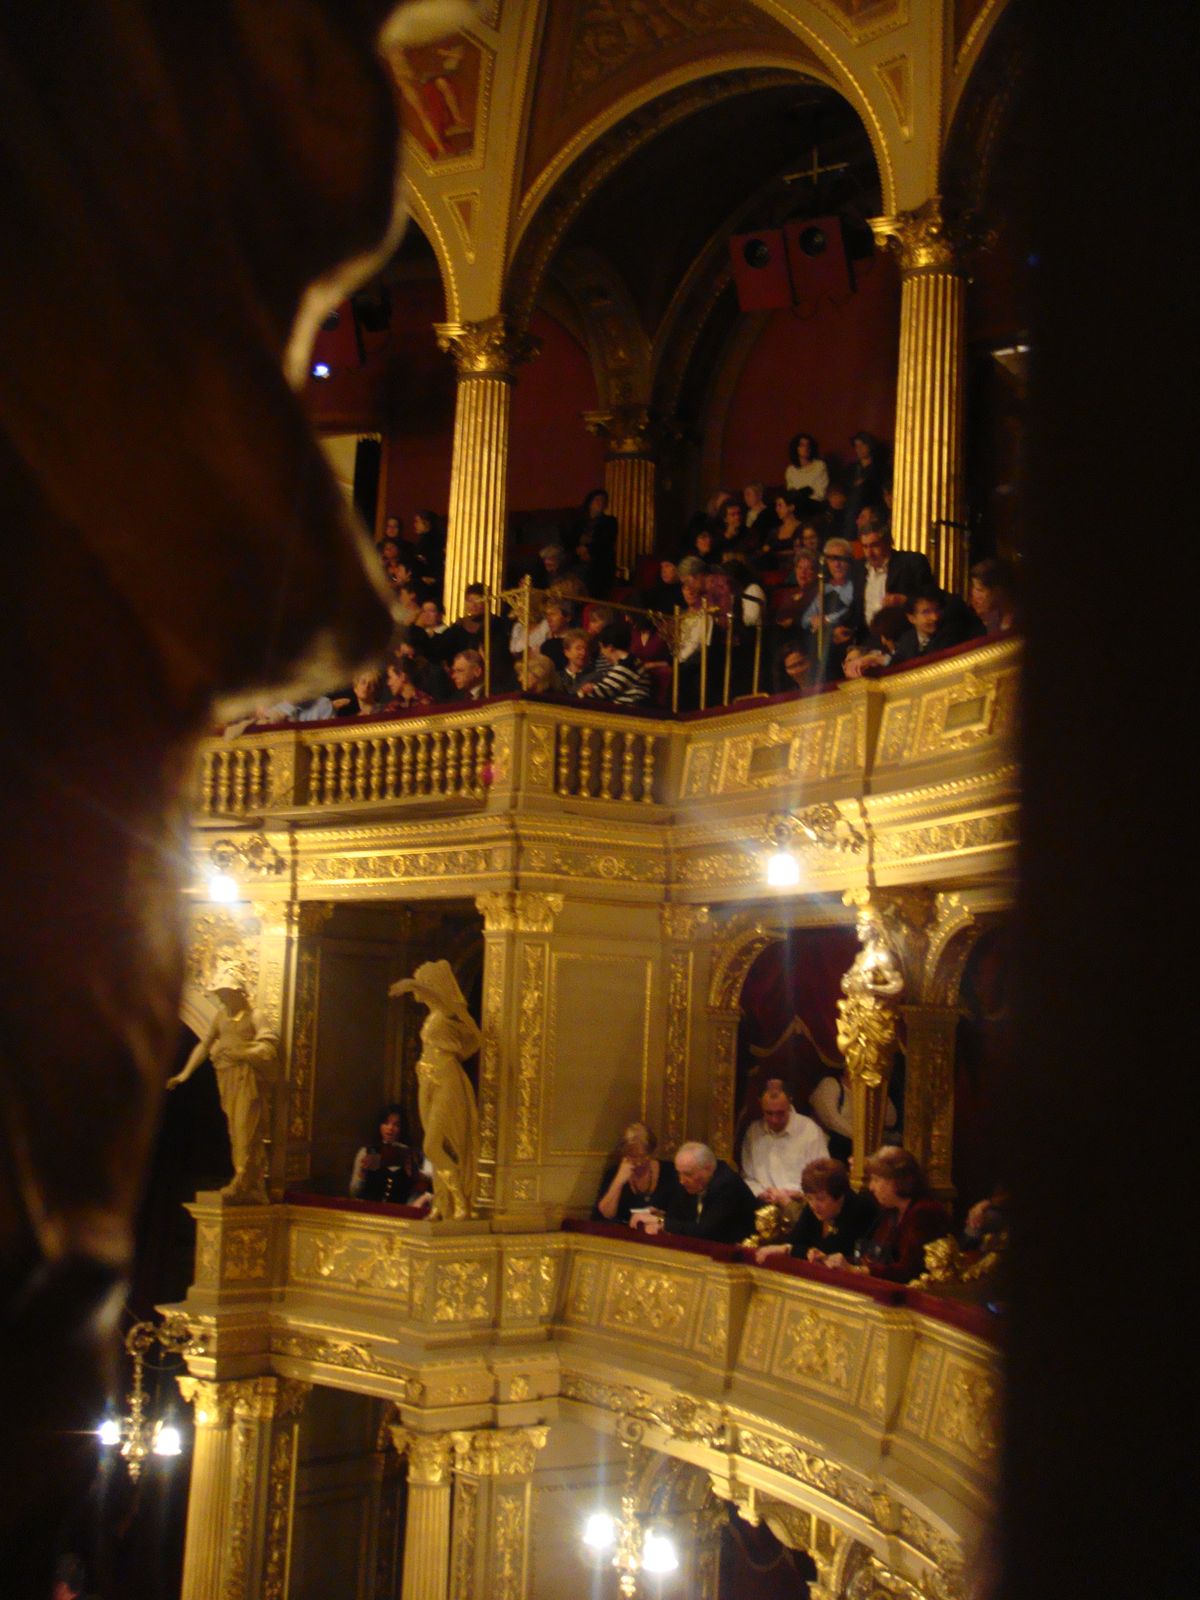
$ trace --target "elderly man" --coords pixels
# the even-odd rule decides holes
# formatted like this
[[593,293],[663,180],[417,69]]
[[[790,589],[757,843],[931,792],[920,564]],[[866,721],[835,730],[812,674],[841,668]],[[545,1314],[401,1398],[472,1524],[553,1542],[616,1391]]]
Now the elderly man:
[[482,656],[477,650],[469,649],[460,652],[455,656],[450,669],[450,675],[454,686],[453,701],[474,701],[482,697],[484,686],[484,665]]
[[687,1142],[681,1146],[675,1157],[675,1166],[681,1190],[668,1212],[664,1223],[650,1220],[643,1230],[652,1233],[665,1229],[668,1233],[723,1243],[739,1243],[754,1231],[756,1201],[748,1187],[727,1163],[719,1160],[708,1146],[698,1142]]
[[742,1168],[745,1181],[759,1202],[784,1206],[803,1198],[802,1173],[811,1161],[829,1157],[827,1137],[815,1121],[797,1112],[781,1080],[769,1079],[760,1100],[761,1116],[747,1129],[742,1152]]

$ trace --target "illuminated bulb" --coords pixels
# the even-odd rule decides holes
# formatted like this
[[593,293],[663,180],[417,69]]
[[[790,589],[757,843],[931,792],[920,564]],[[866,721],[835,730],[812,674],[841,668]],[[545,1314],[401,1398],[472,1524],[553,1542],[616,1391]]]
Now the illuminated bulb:
[[609,1513],[601,1511],[590,1514],[586,1520],[582,1541],[591,1549],[602,1552],[611,1548],[615,1544],[616,1532],[614,1519]]
[[780,889],[793,888],[800,882],[800,863],[793,852],[781,849],[774,852],[769,858],[767,865],[767,882],[770,887]]
[[317,362],[312,365],[311,373],[313,378],[319,380],[327,380],[331,375],[331,370],[328,364],[323,362]]
[[179,1456],[182,1451],[182,1442],[180,1433],[178,1428],[170,1424],[160,1425],[156,1431],[152,1448],[154,1454],[164,1457]]
[[97,1430],[97,1435],[102,1446],[109,1448],[119,1445],[121,1440],[121,1431],[119,1423],[114,1419],[106,1417]]
[[239,883],[229,874],[218,870],[208,874],[208,888],[209,898],[212,902],[222,904],[232,904],[240,899]]
[[645,1537],[641,1564],[644,1571],[653,1574],[666,1574],[678,1570],[679,1562],[673,1541],[669,1537],[654,1531],[649,1531]]

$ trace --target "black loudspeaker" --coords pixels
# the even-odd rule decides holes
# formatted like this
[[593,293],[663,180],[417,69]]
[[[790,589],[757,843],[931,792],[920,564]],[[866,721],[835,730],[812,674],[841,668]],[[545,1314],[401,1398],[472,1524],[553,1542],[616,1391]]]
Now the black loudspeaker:
[[785,308],[793,304],[793,292],[784,233],[779,228],[732,236],[730,240],[730,260],[741,309],[746,312]]
[[790,221],[783,230],[795,305],[811,316],[825,299],[838,304],[856,291],[852,262],[845,241],[841,219],[836,216]]

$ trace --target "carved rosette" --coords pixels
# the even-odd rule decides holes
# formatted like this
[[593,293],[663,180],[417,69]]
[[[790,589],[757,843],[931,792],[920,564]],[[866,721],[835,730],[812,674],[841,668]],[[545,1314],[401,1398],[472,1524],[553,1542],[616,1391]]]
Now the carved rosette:
[[453,322],[434,324],[439,349],[453,355],[459,380],[491,378],[514,382],[517,367],[538,355],[541,341],[521,329],[512,318],[503,313],[479,321],[463,323]]
[[889,249],[897,260],[903,275],[932,272],[962,274],[965,262],[973,252],[991,247],[996,236],[975,213],[947,213],[941,196],[934,196],[913,210],[870,219],[877,246]]

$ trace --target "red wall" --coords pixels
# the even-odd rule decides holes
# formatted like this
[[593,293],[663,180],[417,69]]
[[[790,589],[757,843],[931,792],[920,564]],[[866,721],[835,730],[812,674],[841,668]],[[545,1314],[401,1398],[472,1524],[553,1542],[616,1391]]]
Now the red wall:
[[604,452],[601,440],[584,429],[581,412],[597,409],[598,401],[590,361],[584,348],[556,321],[540,311],[531,320],[531,332],[543,341],[540,355],[520,369],[512,403],[508,497],[510,511],[521,512],[580,504],[588,490],[604,483]]
[[755,342],[739,376],[726,417],[721,450],[721,484],[737,488],[756,478],[774,484],[782,483],[789,439],[800,430],[814,433],[827,460],[835,456],[845,463],[851,456],[850,435],[863,428],[891,442],[894,428],[899,327],[899,278],[891,257],[880,255],[856,265],[858,291],[842,306],[827,304],[817,316],[804,321],[785,311],[773,313]]

